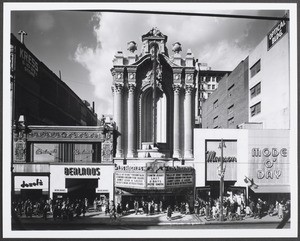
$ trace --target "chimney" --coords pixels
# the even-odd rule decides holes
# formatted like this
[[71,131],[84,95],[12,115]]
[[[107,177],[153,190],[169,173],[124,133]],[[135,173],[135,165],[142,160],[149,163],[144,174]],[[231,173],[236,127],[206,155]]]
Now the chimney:
[[28,34],[24,31],[22,30],[21,29],[18,33],[20,36],[20,41],[23,45],[24,43],[24,36]]
[[95,112],[95,102],[93,100],[92,105],[92,110],[94,114]]

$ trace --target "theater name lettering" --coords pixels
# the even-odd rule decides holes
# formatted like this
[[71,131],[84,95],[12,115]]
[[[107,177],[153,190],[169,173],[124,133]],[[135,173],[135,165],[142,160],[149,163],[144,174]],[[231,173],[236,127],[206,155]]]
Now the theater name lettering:
[[257,148],[253,148],[251,154],[253,158],[257,159],[257,157],[261,164],[262,162],[264,167],[257,170],[257,178],[260,179],[279,179],[282,174],[282,170],[280,169],[278,164],[280,164],[278,159],[282,160],[282,158],[286,158],[288,157],[288,153],[287,148],[263,148],[265,149]]
[[[48,155],[52,155],[58,153],[58,150],[56,149],[48,150],[50,149],[44,149],[38,148],[35,153],[37,154],[35,155],[43,155],[47,154]],[[95,153],[93,149],[89,150],[81,150],[75,149],[73,152],[74,155],[87,155]]]
[[21,48],[20,49],[20,54],[21,62],[24,68],[24,71],[31,75],[32,77],[36,77],[38,72],[38,63],[28,52]]

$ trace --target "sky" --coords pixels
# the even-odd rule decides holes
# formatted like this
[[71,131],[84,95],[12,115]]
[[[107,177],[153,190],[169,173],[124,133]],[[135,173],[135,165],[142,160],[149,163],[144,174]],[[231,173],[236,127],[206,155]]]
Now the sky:
[[[249,54],[269,32],[276,22],[271,20],[257,20],[209,17],[147,14],[95,12],[89,11],[42,11],[11,11],[11,32],[19,38],[18,31],[23,30],[28,34],[25,38],[25,44],[28,49],[53,72],[59,76],[59,71],[61,71],[62,80],[82,99],[90,103],[95,102],[95,110],[99,117],[103,114],[113,114],[113,100],[111,88],[112,82],[112,76],[110,70],[113,66],[112,61],[116,52],[122,50],[125,56],[128,56],[127,43],[132,40],[136,42],[138,49],[135,53],[139,54],[142,46],[141,36],[154,27],[158,28],[163,34],[168,36],[167,46],[170,55],[174,54],[171,50],[173,43],[180,42],[183,50],[180,55],[184,58],[189,48],[199,62],[206,63],[214,70],[227,70],[232,71],[240,62],[246,58]],[[284,10],[248,10],[240,11],[212,12],[216,13],[241,14],[247,15],[283,17]],[[198,11],[203,13],[208,11]]]

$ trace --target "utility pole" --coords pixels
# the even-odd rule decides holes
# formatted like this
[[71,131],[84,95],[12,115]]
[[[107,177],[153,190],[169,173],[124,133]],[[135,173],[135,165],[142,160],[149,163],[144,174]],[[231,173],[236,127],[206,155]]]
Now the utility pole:
[[223,168],[223,148],[226,147],[224,142],[222,138],[219,147],[221,149],[221,153],[220,168],[220,217],[219,215],[220,221],[224,221],[223,208],[223,200],[224,184],[224,173],[225,175]]

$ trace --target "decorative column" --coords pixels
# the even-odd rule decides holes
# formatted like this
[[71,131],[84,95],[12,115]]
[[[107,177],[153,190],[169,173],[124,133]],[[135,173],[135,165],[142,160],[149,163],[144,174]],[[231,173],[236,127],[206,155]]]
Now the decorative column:
[[180,96],[181,84],[173,84],[174,96],[174,117],[173,142],[173,157],[176,158],[180,158]]
[[121,136],[125,134],[123,132],[122,134],[123,128],[123,123],[122,119],[123,113],[122,114],[123,107],[122,109],[123,99],[123,83],[115,83],[114,88],[114,116],[117,128],[118,133],[116,149],[116,157],[120,158],[123,157],[124,152],[123,149],[123,144],[122,139],[124,138]]
[[[136,127],[135,123],[134,100],[136,84],[134,83],[129,83],[128,86],[128,146],[127,157],[134,157],[135,155],[135,127]],[[129,75],[133,75],[132,73]]]
[[192,95],[194,87],[194,85],[190,85],[190,84],[185,86],[185,92],[184,111],[184,157],[187,158],[193,158],[193,130],[192,119],[193,121],[192,114]]

